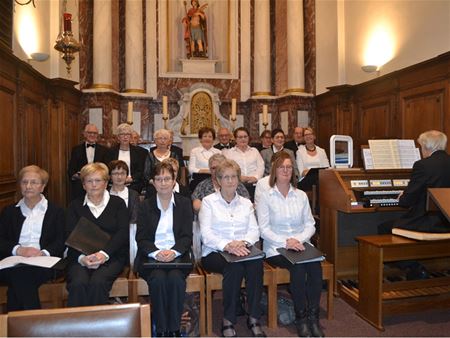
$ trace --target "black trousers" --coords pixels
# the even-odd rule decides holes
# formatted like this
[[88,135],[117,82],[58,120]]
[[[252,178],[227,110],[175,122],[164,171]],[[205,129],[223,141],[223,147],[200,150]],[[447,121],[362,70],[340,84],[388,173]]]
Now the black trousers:
[[218,252],[214,252],[202,258],[202,264],[205,269],[210,272],[221,273],[223,277],[222,285],[223,295],[224,318],[235,324],[237,320],[236,315],[237,302],[240,292],[242,279],[245,278],[246,282],[246,288],[248,299],[248,312],[250,316],[256,319],[260,318],[262,313],[261,304],[260,305],[263,286],[263,260],[261,259],[235,263],[228,263]]
[[109,300],[109,293],[115,280],[124,269],[125,263],[121,260],[111,259],[96,269],[89,269],[76,262],[72,263],[68,268],[67,277],[67,289],[69,294],[68,297],[67,305],[71,307],[80,306],[100,305],[107,304]]
[[0,270],[0,281],[7,284],[8,288],[7,293],[7,312],[11,311],[35,309],[41,308],[38,289],[41,285],[52,278],[55,272],[51,269],[32,266],[16,266],[16,267]]
[[186,286],[186,278],[189,272],[181,269],[150,269],[141,271],[141,275],[146,281],[149,287],[153,318],[156,326],[156,331],[162,333],[166,331],[176,331],[180,330],[181,318],[183,310]]
[[266,259],[272,265],[288,269],[290,273],[290,290],[294,304],[294,308],[297,316],[300,316],[300,313],[308,309],[319,308],[322,285],[322,270],[320,262],[315,262],[300,264],[292,264],[281,255],[277,255]]

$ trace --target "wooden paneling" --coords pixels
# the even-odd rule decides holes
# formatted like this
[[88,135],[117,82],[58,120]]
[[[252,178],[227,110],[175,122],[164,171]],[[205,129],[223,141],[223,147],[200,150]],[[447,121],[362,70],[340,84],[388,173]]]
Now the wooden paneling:
[[316,115],[312,117],[316,121],[315,126],[322,142],[334,134],[352,135],[354,142],[354,166],[361,166],[360,145],[368,144],[368,139],[399,138],[417,139],[420,133],[432,129],[440,130],[450,136],[450,51],[435,58],[358,85],[345,85],[330,87],[328,92],[315,97]]

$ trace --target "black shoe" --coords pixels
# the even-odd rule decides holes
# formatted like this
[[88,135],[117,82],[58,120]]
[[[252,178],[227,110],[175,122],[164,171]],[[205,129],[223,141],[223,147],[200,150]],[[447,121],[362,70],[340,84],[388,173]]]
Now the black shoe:
[[[222,331],[222,337],[237,337],[236,331],[233,324],[228,324],[230,325],[223,325],[222,328],[221,333]],[[226,332],[227,331],[229,332]]]
[[267,337],[267,336],[263,330],[262,330],[260,322],[256,320],[256,321],[251,322],[250,318],[248,318],[247,321],[247,327],[251,330],[253,338],[254,337]]
[[317,307],[318,308],[313,308],[309,309],[308,316],[308,320],[309,328],[311,332],[311,336],[314,337],[325,337],[324,333],[320,327],[319,318],[319,308]]
[[180,337],[182,336],[180,330],[176,330],[178,331],[171,331],[167,332],[166,337]]
[[406,279],[409,280],[421,280],[430,278],[429,272],[424,267],[420,265],[421,266],[416,267],[412,269],[409,269],[406,275]]
[[295,321],[295,325],[297,330],[297,335],[300,337],[311,337],[311,332],[308,323],[307,315],[307,311],[305,310],[300,312]]

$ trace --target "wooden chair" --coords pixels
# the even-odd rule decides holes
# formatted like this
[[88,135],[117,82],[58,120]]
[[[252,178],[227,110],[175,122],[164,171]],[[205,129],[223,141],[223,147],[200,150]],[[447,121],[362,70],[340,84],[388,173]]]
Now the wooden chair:
[[11,312],[5,315],[0,315],[0,336],[5,337],[108,337],[151,337],[150,314],[150,308],[148,304],[144,305],[136,304],[123,304],[121,305],[109,305],[55,309],[34,310]]
[[[267,326],[270,328],[276,328],[277,322],[276,311],[274,312],[277,303],[276,286],[274,282],[274,269],[267,264],[264,264],[264,270],[263,285],[267,287],[268,301],[268,313]],[[205,275],[206,281],[206,306],[207,336],[212,336],[212,309],[213,291],[222,290],[222,283],[223,275],[216,273],[210,273],[202,269],[203,274]],[[244,280],[241,287],[245,287]]]
[[[197,269],[199,268],[194,268],[192,272],[188,276],[186,280],[186,292],[198,292],[200,297],[199,312],[199,330],[201,336],[205,336],[206,332],[205,311],[205,278],[203,274]],[[132,273],[129,280],[130,285],[129,294],[129,302],[138,302],[138,296],[149,296],[149,291],[148,286],[146,281]]]
[[[327,319],[329,320],[333,319],[333,308],[334,304],[333,300],[334,286],[333,275],[334,277],[334,269],[333,264],[326,261],[321,262],[323,276],[323,280],[327,281]],[[289,270],[282,268],[277,267],[273,267],[275,276],[275,283],[276,293],[278,285],[282,284],[286,284],[290,283],[290,274]],[[275,318],[277,318],[277,304],[276,301],[274,307],[271,312],[274,312]],[[277,327],[277,321],[275,321],[275,327]]]

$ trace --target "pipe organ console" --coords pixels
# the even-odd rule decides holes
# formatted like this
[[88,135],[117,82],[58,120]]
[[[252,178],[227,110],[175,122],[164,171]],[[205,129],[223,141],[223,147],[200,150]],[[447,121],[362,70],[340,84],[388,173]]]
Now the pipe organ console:
[[411,173],[411,169],[373,170],[355,169],[327,169],[319,171],[320,234],[320,249],[326,254],[327,260],[333,263],[335,268],[335,283],[339,280],[358,278],[358,247],[355,238],[360,236],[377,234],[377,224],[400,217],[406,210],[398,206],[398,196],[407,187]]

